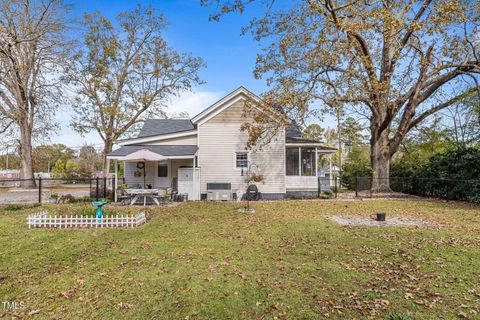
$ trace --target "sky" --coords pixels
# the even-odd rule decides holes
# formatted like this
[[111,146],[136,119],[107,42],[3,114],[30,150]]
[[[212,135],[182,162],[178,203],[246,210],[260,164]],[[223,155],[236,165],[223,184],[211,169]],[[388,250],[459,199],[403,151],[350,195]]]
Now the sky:
[[[167,110],[170,113],[186,112],[193,116],[238,87],[243,86],[253,92],[258,94],[267,89],[265,81],[254,79],[252,72],[255,65],[256,54],[260,51],[262,44],[257,42],[249,35],[241,36],[241,27],[246,25],[252,17],[260,12],[258,8],[251,7],[243,14],[227,14],[218,22],[209,21],[209,16],[216,9],[212,7],[200,7],[200,0],[152,0],[150,1],[139,1],[143,5],[152,5],[160,12],[164,14],[169,24],[163,35],[169,45],[179,52],[188,52],[195,56],[202,57],[208,66],[199,73],[201,77],[206,83],[196,87],[191,92],[187,92],[172,100]],[[120,12],[133,9],[139,2],[125,0],[85,0],[81,1],[77,0],[73,2],[72,14],[73,18],[81,18],[84,13],[98,10],[108,18],[113,19]],[[71,129],[68,124],[70,120],[71,112],[67,105],[57,113],[57,119],[62,129],[55,134],[49,139],[54,143],[62,143],[72,147],[78,147],[85,144],[100,146],[102,142],[97,133],[92,133],[82,137]]]

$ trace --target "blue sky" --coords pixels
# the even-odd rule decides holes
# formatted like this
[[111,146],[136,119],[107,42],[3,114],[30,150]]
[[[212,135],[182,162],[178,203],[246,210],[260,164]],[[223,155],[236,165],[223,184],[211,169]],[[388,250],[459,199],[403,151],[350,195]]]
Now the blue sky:
[[[196,56],[202,57],[208,66],[201,73],[201,77],[206,83],[193,89],[193,93],[187,93],[172,101],[168,112],[186,111],[192,116],[231,91],[242,85],[255,93],[259,93],[266,89],[265,81],[261,80],[255,80],[252,73],[255,63],[256,55],[260,50],[260,45],[249,35],[241,36],[241,27],[246,25],[253,16],[259,12],[256,8],[252,7],[243,14],[230,14],[223,17],[220,22],[211,22],[208,18],[215,8],[201,7],[198,0],[159,0],[155,1],[141,1],[142,5],[152,5],[160,12],[164,14],[169,22],[169,27],[164,31],[164,36],[171,47],[181,52],[189,52]],[[123,0],[119,1],[91,0],[73,2],[72,16],[80,19],[84,12],[101,11],[104,15],[113,20],[118,13],[135,7],[138,2]],[[57,116],[62,128],[58,134],[51,138],[52,142],[64,143],[70,146],[79,146],[85,143],[92,144],[100,144],[102,140],[94,133],[81,138],[67,126],[71,114],[65,107]]]

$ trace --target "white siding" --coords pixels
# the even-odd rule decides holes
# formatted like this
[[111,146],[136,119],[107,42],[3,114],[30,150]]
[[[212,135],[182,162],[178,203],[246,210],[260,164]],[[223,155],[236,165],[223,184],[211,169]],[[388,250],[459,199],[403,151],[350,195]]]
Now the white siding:
[[[241,175],[241,169],[235,169],[235,152],[245,150],[248,133],[240,130],[241,125],[246,120],[242,118],[243,108],[243,102],[241,101],[234,104],[203,124],[199,125],[198,133],[199,137],[198,142],[199,149],[198,154],[199,167],[201,168],[201,176],[200,183],[201,193],[206,193],[206,184],[209,182],[230,182],[234,190],[238,189],[245,190],[246,186],[244,179]],[[250,151],[250,162],[258,167],[256,173],[263,175],[265,178],[264,182],[254,183],[259,187],[259,191],[263,193],[285,193],[285,171],[284,162],[285,142],[283,131],[276,139],[263,148],[263,150],[254,152]]]
[[[143,187],[143,169],[137,169],[137,162],[125,162],[124,173],[125,181],[129,187],[138,184]],[[156,170],[156,162],[146,162],[145,171],[146,169],[146,178],[145,176],[146,185],[150,184],[150,185],[154,186],[155,182]],[[140,177],[135,177],[133,173],[137,170],[141,172],[142,176]]]
[[287,191],[317,191],[318,189],[318,177],[314,176],[286,176],[286,187]]
[[143,144],[146,145],[196,145],[197,143],[197,138],[196,133],[195,135],[191,135],[184,137],[175,138],[163,140],[159,140],[146,143]]
[[[136,169],[136,162],[125,162],[125,179],[128,186],[139,184],[139,185],[143,186],[143,169]],[[168,168],[169,166],[168,177],[169,181],[167,185],[163,185],[163,187],[170,187],[173,178],[178,178],[178,168],[185,166],[192,166],[194,160],[190,159],[172,159],[168,161]],[[157,168],[158,162],[146,161],[146,185],[150,184],[154,187],[159,187],[157,180]],[[142,173],[142,177],[135,177],[134,172],[138,170]]]

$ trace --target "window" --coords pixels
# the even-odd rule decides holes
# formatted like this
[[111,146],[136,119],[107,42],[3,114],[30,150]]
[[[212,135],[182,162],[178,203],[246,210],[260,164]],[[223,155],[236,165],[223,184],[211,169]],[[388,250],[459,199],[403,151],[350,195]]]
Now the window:
[[236,168],[247,168],[248,166],[248,152],[236,152]]
[[159,164],[158,167],[158,177],[168,177],[168,165],[164,164]]
[[286,175],[297,176],[299,175],[299,148],[287,148],[286,151]]
[[295,147],[286,148],[286,176],[316,176],[315,167],[315,148]]
[[302,170],[301,175],[304,176],[315,176],[315,148],[301,148],[301,152]]

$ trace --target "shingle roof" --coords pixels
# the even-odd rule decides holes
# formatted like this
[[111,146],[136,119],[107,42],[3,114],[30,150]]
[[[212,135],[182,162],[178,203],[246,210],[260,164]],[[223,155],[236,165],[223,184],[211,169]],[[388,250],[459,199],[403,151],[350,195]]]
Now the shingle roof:
[[144,124],[140,132],[136,138],[140,138],[159,135],[168,134],[186,131],[197,129],[196,128],[189,119],[147,119]]
[[[336,150],[338,149],[334,147],[330,147],[323,145],[324,142],[317,140],[306,139],[300,138],[286,138],[286,141],[284,141],[288,144],[309,144],[316,145],[319,150]],[[319,146],[318,145],[318,144],[323,144]]]
[[139,150],[143,149],[147,149],[158,154],[165,156],[191,156],[195,154],[198,148],[197,146],[193,145],[129,145],[127,146],[123,146],[109,153],[108,156],[125,156]]
[[292,121],[292,123],[286,128],[285,135],[286,139],[291,138],[297,138],[302,137],[302,133],[299,126],[295,123],[297,122]]

